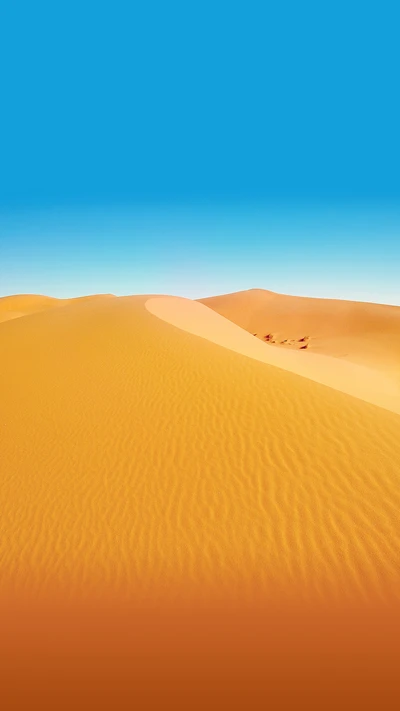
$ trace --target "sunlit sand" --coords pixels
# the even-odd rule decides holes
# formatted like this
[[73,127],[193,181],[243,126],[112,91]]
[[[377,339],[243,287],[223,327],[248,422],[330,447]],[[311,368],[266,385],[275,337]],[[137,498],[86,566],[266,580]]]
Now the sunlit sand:
[[[302,353],[303,336],[298,342],[300,348],[293,349],[288,346],[281,349],[270,348],[271,343],[264,343],[230,321],[201,303],[179,298],[166,297],[149,299],[146,303],[146,307],[150,312],[190,333],[200,336],[231,350],[259,361],[287,370],[385,408],[400,413],[400,380],[383,369],[381,363],[376,369],[343,359],[336,358],[315,352]],[[398,328],[400,331],[400,312],[398,318]]]
[[[320,315],[288,333],[287,338],[313,337],[322,346],[303,350],[263,342],[243,327],[259,328],[259,321],[240,325],[235,308],[224,316],[216,301],[209,305],[175,297],[151,295],[118,298],[107,296],[61,301],[37,297],[0,300],[0,313],[15,314],[0,324],[1,547],[0,590],[34,599],[47,596],[96,600],[104,593],[110,601],[198,599],[251,604],[251,600],[312,603],[355,601],[356,606],[400,598],[400,529],[399,522],[400,402],[394,367],[385,372],[380,359],[374,368],[371,350],[364,360],[361,340],[349,359],[322,352],[329,341],[329,326]],[[396,312],[386,321],[383,307],[383,341],[397,343]],[[389,363],[393,355],[380,344],[380,358]],[[265,333],[279,332],[278,323],[266,321]]]
[[399,414],[399,394],[394,383],[378,370],[309,352],[292,352],[266,345],[202,304],[180,298],[149,296],[117,297],[107,296],[66,301],[36,302],[42,310],[32,314],[33,301],[25,305],[30,314],[4,322],[0,328],[0,371],[2,414],[2,581],[40,590],[52,581],[72,590],[96,588],[103,578],[115,590],[148,589],[162,581],[165,588],[189,584],[209,591],[256,585],[267,592],[278,584],[290,592],[291,586],[300,587],[305,595],[329,591],[383,594],[399,577],[400,548],[398,466],[400,459]]

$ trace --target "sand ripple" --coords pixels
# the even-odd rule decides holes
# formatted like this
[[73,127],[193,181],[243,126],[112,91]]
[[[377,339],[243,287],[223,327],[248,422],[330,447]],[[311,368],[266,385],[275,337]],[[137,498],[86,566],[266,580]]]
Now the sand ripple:
[[[0,331],[0,431],[1,585],[39,591],[56,584],[72,593],[104,586],[125,592],[158,588],[161,595],[181,584],[212,591],[262,590],[321,596],[378,595],[383,599],[400,588],[400,557],[399,416],[296,374],[234,351],[218,320],[212,327],[225,348],[155,317],[148,309],[159,303],[172,320],[170,302],[145,297],[105,298],[83,301],[2,323]],[[198,304],[184,315],[188,327],[206,307]]]

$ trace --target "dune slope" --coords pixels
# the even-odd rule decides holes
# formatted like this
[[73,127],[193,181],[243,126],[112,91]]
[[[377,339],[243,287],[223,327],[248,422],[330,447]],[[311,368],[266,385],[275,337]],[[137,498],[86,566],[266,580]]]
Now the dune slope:
[[158,589],[161,595],[184,586],[233,596],[237,591],[287,594],[368,598],[374,594],[384,598],[400,590],[400,546],[398,466],[400,459],[400,416],[300,376],[254,359],[183,330],[149,312],[145,305],[152,297],[105,297],[80,301],[3,323],[0,329],[0,440],[1,462],[0,497],[0,585],[39,592],[54,584],[72,592],[93,591],[99,586],[126,593]]
[[0,323],[6,321],[51,309],[64,306],[75,301],[79,301],[97,299],[101,295],[92,295],[84,297],[78,297],[74,299],[60,299],[41,295],[29,294],[20,294],[0,298]]
[[250,290],[198,300],[264,341],[269,335],[268,346],[274,341],[276,345],[286,349],[299,349],[307,344],[307,351],[331,356],[367,366],[390,374],[395,381],[400,384],[400,307],[338,300],[290,296],[259,289]]
[[268,348],[259,339],[255,339],[243,329],[201,303],[177,297],[151,298],[145,303],[148,310],[166,321],[186,331],[207,339],[224,347],[254,359],[289,371],[389,410],[400,414],[400,384],[385,373],[365,366],[312,352],[307,354],[301,350]]
[[0,323],[9,320],[37,312],[56,307],[59,303],[60,300],[50,297],[38,295],[24,294],[22,295],[17,295],[0,298]]

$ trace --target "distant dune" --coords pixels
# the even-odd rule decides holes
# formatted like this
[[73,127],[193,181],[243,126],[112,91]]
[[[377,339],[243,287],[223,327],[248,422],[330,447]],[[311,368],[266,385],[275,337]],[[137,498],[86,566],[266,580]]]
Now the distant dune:
[[68,299],[59,299],[46,296],[30,294],[24,294],[20,295],[14,295],[0,298],[0,322],[5,321],[43,311],[67,305],[72,302],[90,300],[101,298],[101,295],[93,295]]
[[235,324],[209,308],[204,304],[186,299],[170,297],[149,299],[146,303],[146,308],[166,321],[191,333],[200,336],[229,349],[260,361],[297,374],[340,391],[400,414],[400,380],[380,367],[376,369],[352,362],[316,353],[310,350],[304,351],[304,338],[300,339],[299,348],[289,346],[281,349],[269,348],[270,342],[263,343]]
[[4,297],[0,298],[0,323],[3,321],[9,320],[40,311],[42,311],[53,308],[60,304],[60,300],[46,296],[25,294],[27,295],[19,295]]
[[348,301],[290,296],[259,289],[253,289],[225,295],[198,300],[264,341],[268,335],[268,345],[272,343],[285,349],[298,349],[306,347],[308,351],[331,356],[367,366],[388,373],[400,383],[400,307]]

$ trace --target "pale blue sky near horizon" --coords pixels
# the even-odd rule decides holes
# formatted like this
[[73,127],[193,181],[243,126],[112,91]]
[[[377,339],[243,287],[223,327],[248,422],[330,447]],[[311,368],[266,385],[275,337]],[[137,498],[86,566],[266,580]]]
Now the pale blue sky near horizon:
[[95,293],[113,293],[117,295],[157,293],[198,298],[250,288],[260,288],[297,295],[347,299],[400,305],[400,211],[390,207],[352,207],[306,206],[302,203],[295,206],[280,205],[210,206],[144,206],[134,209],[121,208],[31,211],[24,214],[0,215],[0,241],[2,248],[0,271],[1,296],[19,293],[39,293],[63,298]]
[[275,2],[260,0],[215,0],[132,3],[127,0],[97,1],[4,0],[0,12],[0,296],[33,292],[65,297],[102,292],[119,294],[168,293],[195,298],[255,287],[294,294],[400,304],[400,103],[398,97],[400,5],[393,0],[314,0]]

